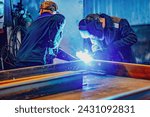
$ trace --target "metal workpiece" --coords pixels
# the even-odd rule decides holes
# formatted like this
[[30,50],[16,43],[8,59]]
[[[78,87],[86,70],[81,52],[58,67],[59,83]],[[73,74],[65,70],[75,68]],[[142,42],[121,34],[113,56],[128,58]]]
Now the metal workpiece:
[[31,67],[2,71],[0,73],[0,99],[32,99],[38,100],[50,99],[48,100],[55,99],[71,100],[78,99],[76,100],[97,99],[149,99],[150,85],[150,77],[149,75],[150,71],[150,67],[146,65],[133,64],[108,61],[99,60],[95,60],[88,64],[83,63],[85,62],[79,61],[67,62],[59,64],[55,64],[40,66]]
[[66,72],[54,73],[50,74],[40,75],[29,77],[22,78],[13,80],[9,80],[0,82],[0,99],[30,99],[47,95],[54,94],[67,91],[81,89],[82,87],[82,75],[83,71],[79,71],[77,72]]
[[15,79],[19,78],[24,77],[35,75],[39,75],[53,73],[67,71],[75,71],[84,70],[89,71],[100,72],[98,71],[111,75],[122,76],[126,77],[139,78],[146,79],[150,79],[150,66],[146,65],[136,64],[126,63],[110,61],[98,60],[93,60],[91,63],[87,64],[86,64],[82,61],[78,61],[66,62],[58,64],[51,64],[47,65],[30,67],[22,68],[17,69],[0,71],[0,80]]
[[73,71],[84,70],[84,66],[85,67],[83,63],[82,65],[82,61],[75,61],[73,62],[67,62],[59,64],[51,64],[39,66],[28,67],[16,69],[8,70],[0,71],[0,80],[2,80],[15,79],[29,76],[38,75],[53,73],[67,71]]

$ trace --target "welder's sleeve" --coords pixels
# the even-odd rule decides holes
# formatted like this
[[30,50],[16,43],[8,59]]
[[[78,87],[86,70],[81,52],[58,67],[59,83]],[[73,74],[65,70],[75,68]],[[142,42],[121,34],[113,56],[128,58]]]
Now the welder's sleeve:
[[72,61],[77,60],[77,58],[67,53],[63,50],[60,48],[59,48],[57,53],[56,58],[63,59],[61,60]]
[[65,24],[66,20],[65,22],[65,17],[64,16],[60,14],[57,14],[52,17],[52,22],[54,23],[51,23],[50,27],[49,25],[49,38],[48,43],[49,41],[49,47],[52,48],[56,48],[57,45],[58,47],[60,43],[62,38],[62,34]]
[[89,53],[92,53],[92,44],[90,38],[86,39],[84,39],[83,42],[83,48],[84,50],[88,50]]
[[131,27],[130,26],[127,20],[125,19],[121,19],[120,23],[119,24],[120,28],[119,26],[120,35],[120,39],[114,42],[108,46],[109,48],[115,50],[121,48],[123,48],[131,46],[137,42],[137,37],[135,33]]

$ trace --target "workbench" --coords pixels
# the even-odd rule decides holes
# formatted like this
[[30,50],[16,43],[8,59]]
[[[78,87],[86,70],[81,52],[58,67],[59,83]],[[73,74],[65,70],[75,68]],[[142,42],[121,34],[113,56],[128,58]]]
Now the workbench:
[[45,100],[85,100],[114,99],[112,100],[119,99],[123,99],[121,100],[130,99],[150,99],[150,66],[144,65],[133,64],[116,62],[108,61],[95,61],[90,65],[86,65],[80,61],[76,61],[72,62],[67,62],[59,64],[56,64],[41,66],[30,67],[17,69],[12,70],[0,71],[0,99],[10,99],[8,100],[17,99],[22,99]]

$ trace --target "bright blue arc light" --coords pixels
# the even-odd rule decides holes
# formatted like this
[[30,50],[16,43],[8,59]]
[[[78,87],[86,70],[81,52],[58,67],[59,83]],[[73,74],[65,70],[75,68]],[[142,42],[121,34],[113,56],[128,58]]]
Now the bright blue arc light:
[[89,52],[84,52],[80,51],[76,53],[76,56],[85,63],[87,64],[91,62],[93,59],[88,53]]

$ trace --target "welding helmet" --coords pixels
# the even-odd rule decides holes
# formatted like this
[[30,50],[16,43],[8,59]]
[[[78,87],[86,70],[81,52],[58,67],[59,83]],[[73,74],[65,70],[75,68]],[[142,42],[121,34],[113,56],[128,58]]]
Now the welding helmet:
[[80,35],[82,36],[84,34],[88,35],[89,38],[91,34],[92,35],[100,39],[103,38],[104,34],[104,29],[101,22],[100,22],[99,18],[100,18],[98,14],[91,14],[89,15],[84,19],[80,21],[79,26],[80,33],[84,33]]
[[100,18],[99,14],[91,14],[87,15],[85,19],[86,19],[87,25],[87,29],[89,33],[96,37],[101,38],[104,36],[104,29],[102,25],[102,22],[100,22]]
[[85,39],[90,38],[90,33],[88,32],[87,25],[87,20],[86,19],[82,19],[79,23],[79,29],[81,36],[81,37]]
[[57,12],[58,8],[57,4],[55,2],[51,1],[45,1],[41,4],[40,9],[40,14],[44,13],[45,12],[51,12],[49,13],[53,12],[51,13]]

